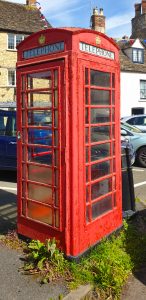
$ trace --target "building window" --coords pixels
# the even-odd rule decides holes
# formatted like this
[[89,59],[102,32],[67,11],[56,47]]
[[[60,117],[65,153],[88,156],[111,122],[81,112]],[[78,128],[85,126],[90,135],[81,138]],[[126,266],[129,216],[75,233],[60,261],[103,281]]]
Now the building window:
[[140,80],[140,99],[146,99],[146,80]]
[[135,49],[137,48],[133,49],[133,62],[138,63],[139,63],[143,64],[144,62],[144,50],[142,49]]
[[12,69],[9,69],[8,72],[8,86],[16,86],[16,70]]
[[16,50],[17,45],[22,41],[23,41],[25,37],[24,35],[16,34],[18,35],[12,34],[8,34],[8,49],[11,50]]

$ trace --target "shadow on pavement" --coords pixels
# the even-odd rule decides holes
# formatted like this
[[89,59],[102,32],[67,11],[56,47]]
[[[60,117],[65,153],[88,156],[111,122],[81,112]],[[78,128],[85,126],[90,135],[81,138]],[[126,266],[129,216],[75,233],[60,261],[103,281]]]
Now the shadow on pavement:
[[145,263],[145,267],[142,267],[138,270],[134,272],[133,271],[133,275],[141,282],[145,285],[146,285],[146,265]]
[[6,191],[0,189],[0,234],[6,234],[9,230],[13,230],[16,229],[17,208],[16,200],[17,196],[14,194],[10,192]]

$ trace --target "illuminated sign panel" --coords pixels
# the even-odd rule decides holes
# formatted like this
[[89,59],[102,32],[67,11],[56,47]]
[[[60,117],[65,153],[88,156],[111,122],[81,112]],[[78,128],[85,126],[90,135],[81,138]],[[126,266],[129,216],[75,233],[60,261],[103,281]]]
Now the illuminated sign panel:
[[115,55],[114,52],[109,51],[101,48],[95,47],[97,46],[92,46],[92,45],[81,42],[80,41],[80,45],[79,46],[81,51],[91,54],[92,54],[102,57],[113,60],[115,59]]
[[56,43],[48,45],[41,47],[36,48],[28,50],[25,50],[23,53],[23,58],[26,59],[37,57],[43,55],[45,55],[59,52],[64,51],[64,42],[60,42]]

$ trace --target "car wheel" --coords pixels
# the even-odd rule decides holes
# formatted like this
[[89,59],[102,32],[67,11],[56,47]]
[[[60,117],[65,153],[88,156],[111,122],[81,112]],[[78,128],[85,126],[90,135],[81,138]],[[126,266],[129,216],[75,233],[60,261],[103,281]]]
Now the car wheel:
[[143,147],[139,149],[137,153],[137,161],[139,165],[139,166],[144,167],[146,168],[146,147]]

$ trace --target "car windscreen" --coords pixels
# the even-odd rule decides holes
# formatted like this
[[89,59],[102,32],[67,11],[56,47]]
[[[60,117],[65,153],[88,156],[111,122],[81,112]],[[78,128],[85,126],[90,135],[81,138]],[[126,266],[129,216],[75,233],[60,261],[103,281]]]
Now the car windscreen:
[[121,123],[123,128],[123,129],[128,130],[134,133],[142,133],[142,131],[138,128],[134,126],[132,126],[127,123]]

